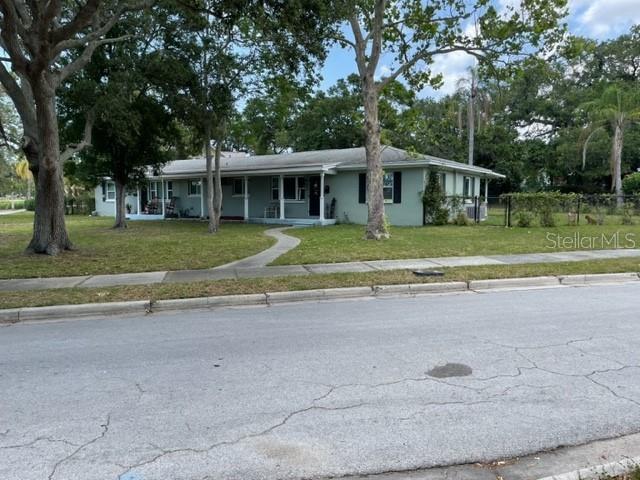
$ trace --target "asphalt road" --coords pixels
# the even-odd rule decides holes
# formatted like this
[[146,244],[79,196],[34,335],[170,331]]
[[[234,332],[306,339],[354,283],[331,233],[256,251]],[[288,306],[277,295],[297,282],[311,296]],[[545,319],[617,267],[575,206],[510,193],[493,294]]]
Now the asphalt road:
[[640,431],[640,285],[626,285],[326,302],[171,314],[7,326],[0,328],[0,478],[4,480],[58,479],[63,480],[293,479],[393,471],[467,462],[486,461]]

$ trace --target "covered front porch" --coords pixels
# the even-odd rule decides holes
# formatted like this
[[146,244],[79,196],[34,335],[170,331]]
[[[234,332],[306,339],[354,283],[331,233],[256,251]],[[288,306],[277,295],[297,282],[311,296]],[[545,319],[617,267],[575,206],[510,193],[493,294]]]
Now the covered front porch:
[[[322,170],[318,172],[302,172],[294,171],[257,175],[223,176],[221,180],[223,197],[222,206],[222,221],[243,221],[247,223],[290,225],[330,225],[336,222],[336,198],[326,196],[331,192],[326,178],[333,173]],[[128,210],[127,217],[133,220],[156,220],[168,218],[198,218],[203,219],[208,217],[206,203],[208,187],[205,177],[164,176],[150,179],[147,183],[140,186],[127,197]]]

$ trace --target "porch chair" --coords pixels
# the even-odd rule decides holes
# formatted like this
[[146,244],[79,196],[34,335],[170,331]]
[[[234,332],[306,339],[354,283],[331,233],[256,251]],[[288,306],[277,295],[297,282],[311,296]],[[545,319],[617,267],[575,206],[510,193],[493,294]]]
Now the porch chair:
[[179,217],[179,215],[175,213],[176,209],[176,203],[177,197],[172,197],[169,202],[165,206],[165,216],[168,217]]
[[161,208],[159,204],[158,198],[152,198],[147,204],[145,213],[152,215],[155,215],[161,212]]

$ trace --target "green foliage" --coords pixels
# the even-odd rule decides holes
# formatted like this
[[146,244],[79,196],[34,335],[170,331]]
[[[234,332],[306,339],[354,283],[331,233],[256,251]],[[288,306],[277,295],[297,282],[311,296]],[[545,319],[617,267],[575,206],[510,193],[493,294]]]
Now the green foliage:
[[525,210],[521,210],[516,212],[515,218],[516,224],[519,227],[526,228],[531,227],[534,219],[533,213]]
[[640,172],[635,172],[624,177],[622,184],[623,191],[625,195],[631,195],[640,193]]
[[632,202],[625,202],[621,208],[621,221],[623,225],[633,225],[633,218],[635,207]]
[[536,215],[537,216],[541,227],[555,227],[555,222],[554,213],[561,211],[576,212],[579,196],[573,193],[565,194],[558,192],[541,192],[537,193],[518,193],[510,194],[512,212],[515,212],[516,225],[524,227],[530,227]]
[[472,223],[464,211],[459,211],[455,217],[453,221],[454,224],[458,226],[468,226],[472,224]]
[[24,208],[28,211],[35,211],[35,199],[29,199],[24,201]]
[[440,183],[438,174],[431,170],[428,175],[427,183],[423,193],[422,200],[424,208],[424,220],[426,224],[443,225],[447,223],[449,218],[449,210],[446,205],[446,199]]

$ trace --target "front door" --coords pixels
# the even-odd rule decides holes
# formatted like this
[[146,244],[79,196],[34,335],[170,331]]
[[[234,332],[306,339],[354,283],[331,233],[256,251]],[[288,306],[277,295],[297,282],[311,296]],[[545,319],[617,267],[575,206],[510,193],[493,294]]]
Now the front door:
[[309,205],[309,216],[320,216],[320,176],[311,176],[309,180],[310,182]]
[[141,187],[140,188],[140,207],[142,211],[137,213],[139,213],[139,214],[144,212],[147,206],[148,200],[147,186],[143,186]]

